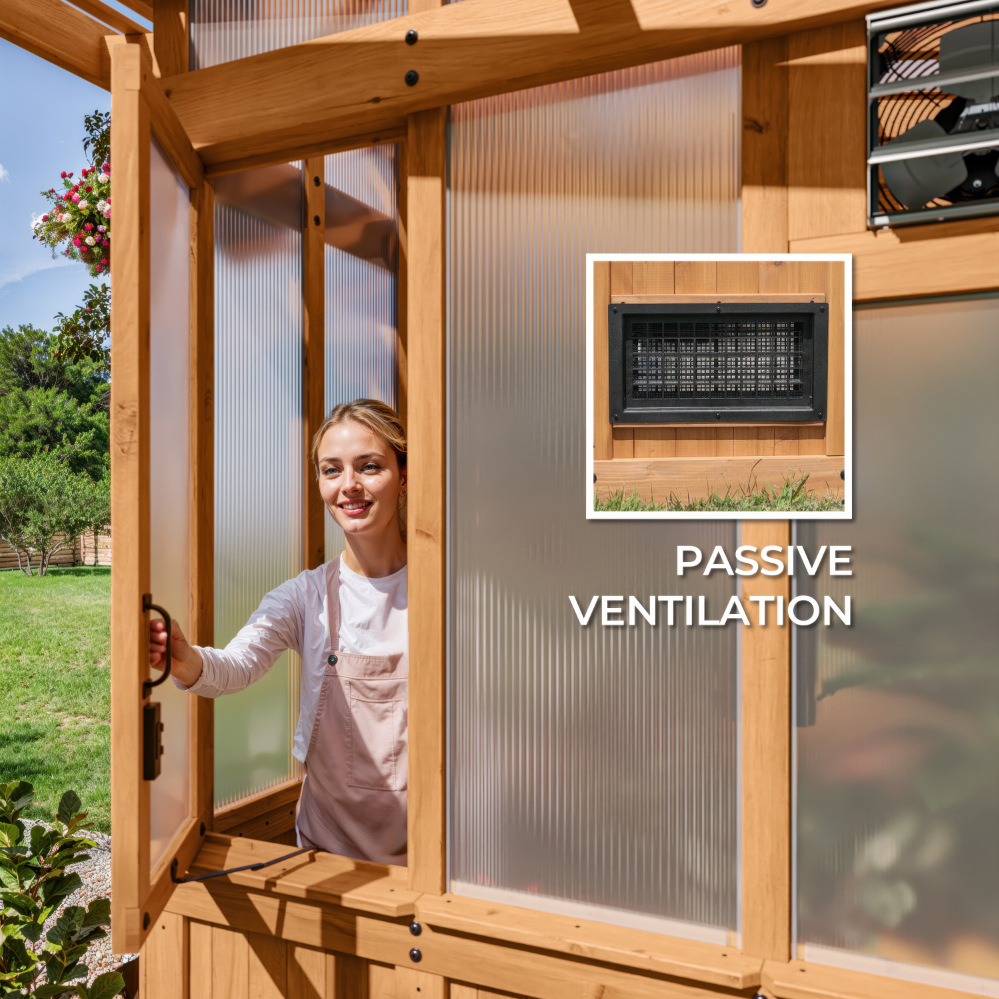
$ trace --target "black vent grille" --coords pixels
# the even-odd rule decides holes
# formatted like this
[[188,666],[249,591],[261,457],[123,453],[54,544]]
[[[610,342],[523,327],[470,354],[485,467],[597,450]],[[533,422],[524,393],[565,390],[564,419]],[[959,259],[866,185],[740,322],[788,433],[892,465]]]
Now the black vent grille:
[[718,303],[714,305],[611,305],[609,316],[611,422],[687,422],[717,420],[746,421],[808,421],[824,419],[825,399],[827,320],[824,303]]
[[672,322],[632,321],[629,348],[631,395],[634,400],[697,399],[801,399],[804,394],[802,376],[805,321],[764,319],[756,321]]

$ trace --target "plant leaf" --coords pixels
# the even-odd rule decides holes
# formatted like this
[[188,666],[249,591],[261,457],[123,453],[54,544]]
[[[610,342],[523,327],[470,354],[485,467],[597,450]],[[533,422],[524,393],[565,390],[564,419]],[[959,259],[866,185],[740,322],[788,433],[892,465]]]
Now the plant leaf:
[[57,814],[58,818],[63,824],[68,825],[75,815],[77,815],[82,809],[82,801],[73,789],[65,792],[60,801]]
[[7,847],[14,847],[20,842],[22,835],[22,831],[20,827],[12,823],[4,822],[0,824],[0,846]]
[[88,907],[82,923],[83,927],[99,926],[108,924],[110,922],[111,902],[109,898],[99,898],[91,902]]
[[99,975],[90,987],[87,999],[111,999],[125,989],[125,980],[119,972],[110,972]]

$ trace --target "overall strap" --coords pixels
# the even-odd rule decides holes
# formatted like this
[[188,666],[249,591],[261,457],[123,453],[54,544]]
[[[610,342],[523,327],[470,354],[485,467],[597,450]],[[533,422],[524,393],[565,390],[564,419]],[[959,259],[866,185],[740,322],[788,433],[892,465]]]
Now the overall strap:
[[337,557],[327,563],[326,582],[326,597],[330,646],[329,652],[337,651],[339,644],[340,607],[339,597],[341,557]]

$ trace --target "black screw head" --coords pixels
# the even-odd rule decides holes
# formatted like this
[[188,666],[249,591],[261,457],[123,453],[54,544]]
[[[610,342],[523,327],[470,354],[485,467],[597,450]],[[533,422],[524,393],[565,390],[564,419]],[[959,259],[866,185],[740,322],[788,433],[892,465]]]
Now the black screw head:
[[619,419],[619,415],[615,413],[614,413],[612,418],[616,421],[617,420]]
[[320,225],[321,220],[319,215],[315,215],[314,218],[314,223],[316,226]]
[[321,181],[320,177],[316,176],[314,176],[314,185],[317,187],[321,186]]
[[845,470],[840,470],[840,475],[841,479],[845,481]]
[[617,314],[618,310],[615,308],[613,308],[612,311],[613,314]]
[[420,78],[416,70],[410,70],[405,75],[405,82],[407,86],[414,87]]
[[751,5],[755,8],[761,8],[767,4],[767,0],[751,0]]
[[331,654],[328,658],[327,661],[329,665],[333,666],[337,664],[338,658],[335,654]]
[[418,40],[418,33],[415,29],[411,29],[406,32],[405,40],[406,44],[411,45],[415,45]]
[[422,954],[419,949],[414,947],[410,950],[409,955],[410,959],[415,963],[419,963],[422,959]]
[[421,935],[422,931],[422,927],[420,923],[414,920],[410,923],[409,928],[410,931],[413,936],[417,936]]
[[723,415],[719,412],[716,412],[716,419],[721,419],[721,415]]

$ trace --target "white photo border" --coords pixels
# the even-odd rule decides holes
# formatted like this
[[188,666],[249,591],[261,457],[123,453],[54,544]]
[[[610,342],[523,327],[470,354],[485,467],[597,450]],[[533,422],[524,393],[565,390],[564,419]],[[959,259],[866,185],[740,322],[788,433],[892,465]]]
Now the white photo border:
[[[818,520],[849,521],[853,519],[854,481],[853,472],[853,403],[852,254],[749,254],[745,253],[713,254],[586,253],[586,477],[584,485],[586,520]],[[594,264],[599,261],[698,262],[842,262],[844,266],[844,430],[844,507],[842,511],[813,512],[727,511],[663,511],[635,512],[595,510],[594,419],[594,323],[593,304]]]

